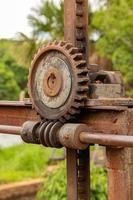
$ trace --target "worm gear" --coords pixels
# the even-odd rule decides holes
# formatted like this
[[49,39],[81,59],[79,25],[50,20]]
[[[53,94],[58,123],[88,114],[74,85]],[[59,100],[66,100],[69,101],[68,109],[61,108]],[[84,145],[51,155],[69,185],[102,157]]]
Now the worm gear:
[[83,61],[83,55],[79,52],[78,48],[73,47],[72,44],[65,42],[53,42],[39,49],[33,60],[32,65],[30,69],[29,76],[29,94],[34,107],[39,114],[42,118],[50,120],[55,120],[53,121],[59,120],[63,122],[69,119],[80,112],[81,107],[83,107],[85,102],[87,98],[88,88],[88,72],[85,59]]

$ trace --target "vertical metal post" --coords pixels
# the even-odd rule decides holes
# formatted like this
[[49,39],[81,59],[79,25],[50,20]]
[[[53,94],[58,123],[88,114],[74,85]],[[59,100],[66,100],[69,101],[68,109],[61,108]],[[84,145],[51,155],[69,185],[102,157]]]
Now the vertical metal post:
[[133,198],[133,183],[132,179],[133,171],[133,158],[132,153],[133,155],[133,149],[125,148],[119,149],[111,148],[107,148],[107,161],[108,179],[108,200],[119,200],[117,199],[124,200],[132,200]]
[[[80,51],[83,55],[85,60],[86,60],[88,67],[88,56],[89,58],[88,51],[88,0],[64,0],[64,33],[65,39],[67,42],[71,42],[74,46],[78,47]],[[89,200],[89,182],[90,177],[89,168],[89,151],[88,149],[84,151],[79,151],[68,149],[67,150],[67,199],[70,200],[76,200],[80,199],[85,200]]]
[[67,147],[67,200],[77,200],[78,198],[78,181],[77,166],[77,152],[76,150],[68,149]]
[[[108,180],[108,200],[119,200],[117,199],[124,200],[133,200],[133,148],[112,148],[107,147],[106,149],[107,159]],[[133,113],[132,115],[133,109],[130,109],[130,111],[122,113],[121,114],[121,118],[120,116],[117,125],[119,128],[117,134],[129,135],[133,135]]]

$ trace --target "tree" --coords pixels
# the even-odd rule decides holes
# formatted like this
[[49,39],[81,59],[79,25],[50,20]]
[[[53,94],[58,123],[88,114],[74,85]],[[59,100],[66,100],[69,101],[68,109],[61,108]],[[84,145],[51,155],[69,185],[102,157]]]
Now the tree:
[[18,100],[20,91],[25,89],[27,86],[28,68],[26,68],[18,64],[13,56],[14,55],[12,51],[11,52],[12,47],[11,49],[12,44],[14,47],[14,41],[8,40],[0,40],[0,99],[3,100]]
[[[123,73],[125,82],[127,86],[128,89],[132,89],[133,85],[133,55],[132,57],[133,51],[133,1],[131,0],[111,0],[107,6],[103,8],[96,12],[93,18],[91,25],[93,29],[97,33],[98,39],[96,43],[97,51],[98,49],[99,54],[107,57],[111,59],[113,64],[114,69],[119,70]],[[133,95],[133,90],[132,93]]]
[[17,47],[18,51],[17,53],[16,51],[16,58],[20,64],[25,66],[28,67],[29,67],[31,63],[31,59],[32,60],[35,53],[39,47],[40,45],[41,47],[42,41],[39,40],[37,36],[33,33],[30,37],[25,34],[21,32],[19,32],[15,41],[14,50],[14,52]]
[[17,100],[17,99],[19,95],[20,89],[17,84],[15,80],[15,76],[12,71],[7,68],[4,64],[0,62],[0,99],[3,100]]
[[33,8],[32,10],[32,14],[29,15],[28,20],[29,18],[29,23],[33,28],[33,33],[39,37],[43,38],[43,39],[47,37],[51,39],[59,39],[63,38],[64,33],[63,32],[63,14],[64,4],[62,0],[60,2],[58,6],[54,1],[48,1],[42,0],[40,5],[36,8]]

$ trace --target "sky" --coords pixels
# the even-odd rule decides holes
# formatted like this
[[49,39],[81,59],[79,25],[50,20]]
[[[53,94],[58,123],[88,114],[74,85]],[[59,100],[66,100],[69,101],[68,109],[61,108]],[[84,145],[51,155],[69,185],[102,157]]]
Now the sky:
[[[0,38],[13,38],[18,32],[22,32],[30,36],[31,28],[28,24],[27,16],[31,13],[31,9],[32,7],[36,7],[40,2],[42,0],[0,0]],[[59,2],[59,0],[56,0],[54,1]],[[91,0],[89,1],[94,2],[94,0]]]
[[40,0],[0,0],[0,38],[11,38],[15,36],[17,32],[24,32],[24,33],[29,35],[31,31],[31,29],[29,25],[28,24],[27,16],[32,12],[30,11],[32,7],[36,7],[39,4]]

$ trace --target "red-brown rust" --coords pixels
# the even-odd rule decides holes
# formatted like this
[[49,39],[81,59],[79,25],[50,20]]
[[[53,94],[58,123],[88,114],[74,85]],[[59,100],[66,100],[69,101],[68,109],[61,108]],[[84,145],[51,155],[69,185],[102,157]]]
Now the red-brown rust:
[[[108,199],[111,200],[116,200],[120,199],[125,200],[132,200],[133,198],[133,189],[132,191],[133,185],[132,177],[133,173],[133,149],[126,148],[120,149],[111,148],[107,148],[107,158],[108,180]],[[90,126],[93,131],[103,132],[105,134],[107,133],[120,135],[118,134],[127,135],[133,135],[133,109],[128,109],[125,111],[107,111],[103,110],[94,112],[90,112],[86,116],[87,113],[82,116],[82,122],[86,123]]]
[[78,178],[77,165],[77,150],[74,150],[67,148],[67,152],[66,157],[67,155],[67,162],[66,160],[67,164],[67,200],[77,200],[78,198],[78,181],[77,183]]
[[36,113],[32,108],[32,105],[30,104],[26,104],[23,102],[14,102],[0,101],[0,124],[4,125],[21,126],[26,121],[37,121],[38,119],[38,117]]
[[[80,52],[82,52],[83,56],[86,61],[86,68],[88,65],[88,0],[70,0],[72,1],[65,0],[64,3],[64,30],[65,40],[72,43],[72,44],[80,49]],[[76,151],[75,153],[75,158],[77,162],[73,163],[73,171],[71,171],[71,167],[68,168],[68,183],[71,179],[71,174],[74,173],[73,175],[74,180],[78,177],[77,174],[79,174],[87,178],[85,178],[84,182],[78,182],[78,188],[71,184],[67,187],[72,188],[77,191],[75,191],[75,195],[71,196],[71,190],[68,190],[68,200],[76,200],[80,199],[85,200],[89,200],[90,198],[89,190],[90,184],[89,185],[90,180],[89,173],[89,152],[87,155],[86,152],[82,152],[86,157],[79,158],[78,161],[76,158],[76,153],[78,157],[78,155]],[[84,172],[81,170],[77,168],[79,163],[83,160],[83,165],[85,170]],[[66,150],[71,152],[67,155],[67,160],[69,160],[71,156],[70,155],[71,154],[73,150]],[[85,188],[84,194],[81,193],[80,190],[84,190]],[[78,191],[78,195],[77,197],[77,193]]]

